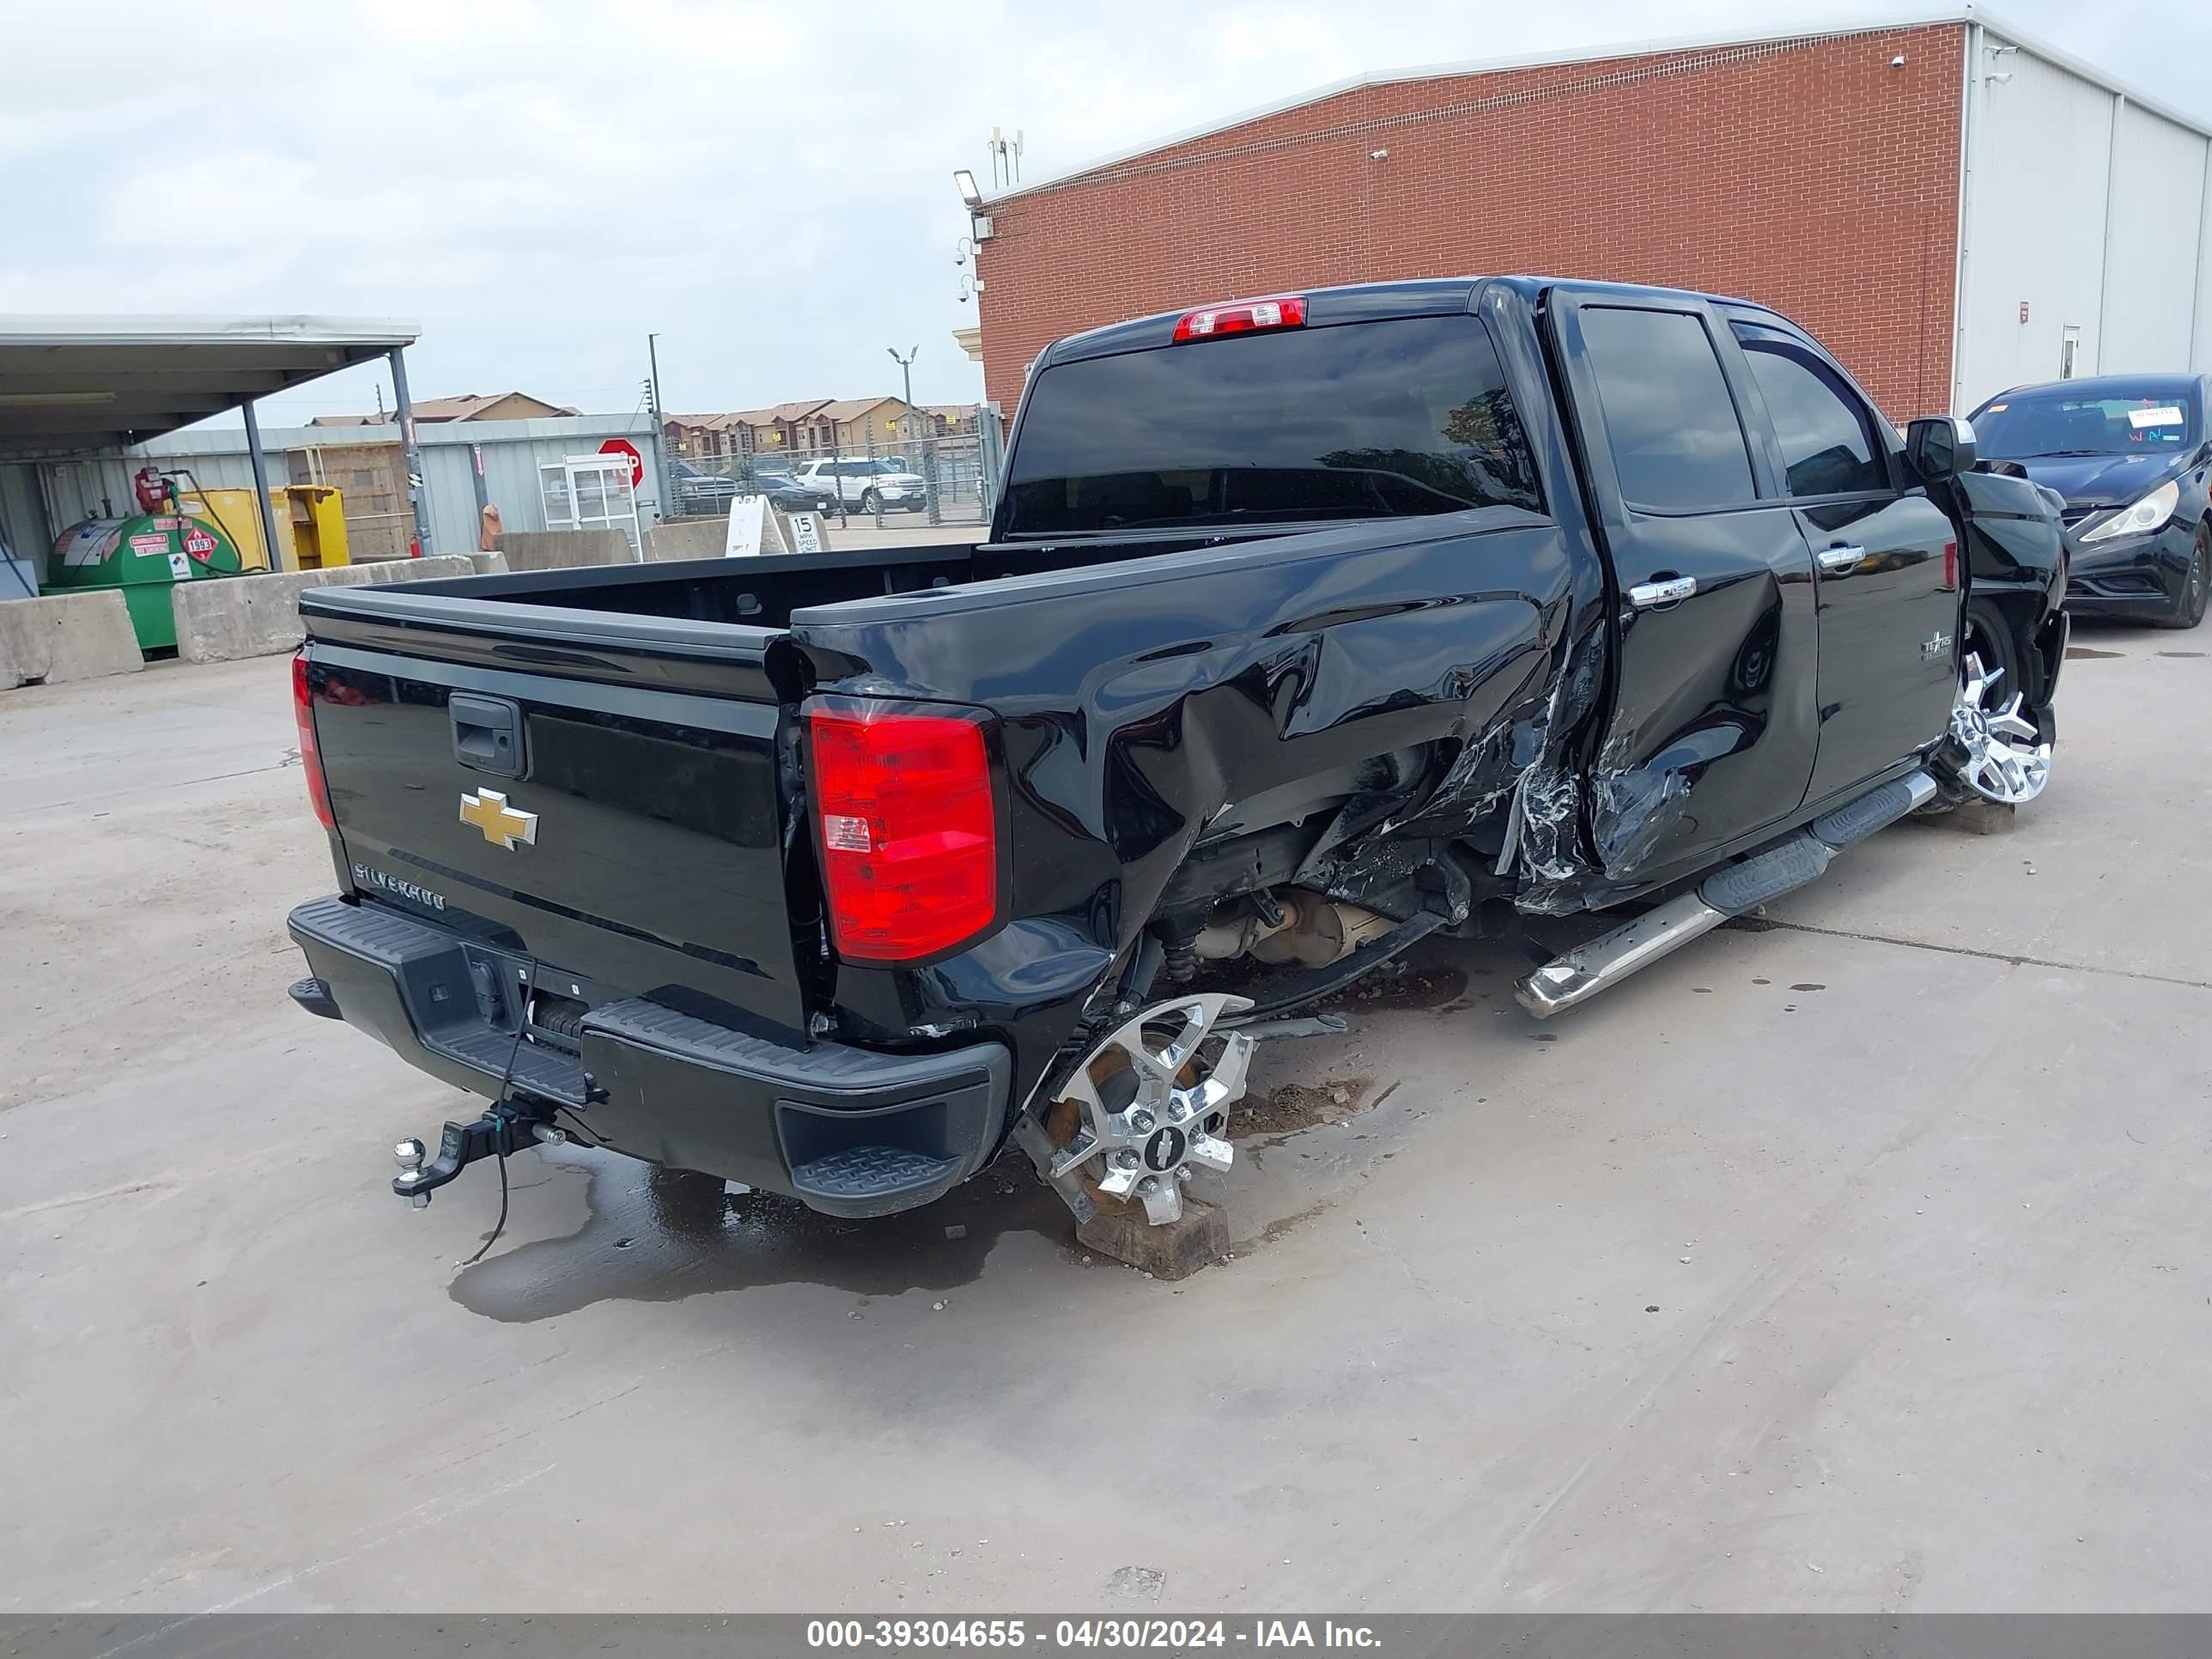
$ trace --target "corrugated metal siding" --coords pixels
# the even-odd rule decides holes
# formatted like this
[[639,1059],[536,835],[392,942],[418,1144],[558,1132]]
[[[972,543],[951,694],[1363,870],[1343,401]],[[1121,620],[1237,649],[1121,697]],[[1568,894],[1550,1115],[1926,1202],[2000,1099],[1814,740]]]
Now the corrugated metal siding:
[[[2081,331],[2074,374],[2176,370],[2212,360],[2212,272],[2200,268],[2208,192],[2208,139],[2026,49],[1982,53],[1971,131],[1973,197],[1966,215],[1966,264],[1956,403],[1962,410],[2008,386],[2059,379],[2065,328]],[[1985,30],[1984,48],[2011,44]]]
[[131,476],[145,461],[111,457],[44,465],[41,470],[47,486],[48,498],[55,519],[57,533],[83,519],[134,511]]
[[2188,363],[2199,274],[2197,266],[2208,145],[2205,138],[2138,106],[2124,105],[2119,112],[2106,265],[2102,344],[2098,356],[2098,372],[2178,371]]
[[[16,557],[29,560],[39,572],[44,573],[52,537],[42,517],[34,467],[26,465],[0,465],[0,535]],[[21,591],[0,575],[0,598],[15,597]]]
[[[2076,374],[2094,373],[2103,283],[2105,204],[2113,108],[2112,94],[2022,50],[1982,61],[1973,121],[1974,185],[1966,230],[1967,264],[1958,403],[1962,410],[2009,385],[2059,378],[2063,330],[2070,324],[2082,329]],[[1992,83],[1990,71],[2011,76]]]
[[2200,234],[2197,255],[2197,288],[2192,327],[2192,345],[2190,367],[2197,371],[2212,370],[2212,163],[2208,163],[2206,182],[2199,204]]
[[[638,494],[641,524],[650,525],[659,498],[651,418],[635,415],[417,426],[434,550],[448,552],[473,550],[479,540],[471,446],[483,447],[488,489],[508,531],[545,529],[537,467],[567,456],[593,453],[608,437],[627,437],[647,459],[646,477]],[[149,442],[131,454],[46,465],[44,470],[60,527],[101,513],[103,495],[115,512],[132,511],[131,474],[149,461],[168,472],[190,468],[202,488],[252,488],[252,477],[242,428],[181,431]],[[329,451],[359,443],[392,445],[397,435],[391,428],[264,428],[263,441],[271,484],[287,482],[289,453],[318,447]]]

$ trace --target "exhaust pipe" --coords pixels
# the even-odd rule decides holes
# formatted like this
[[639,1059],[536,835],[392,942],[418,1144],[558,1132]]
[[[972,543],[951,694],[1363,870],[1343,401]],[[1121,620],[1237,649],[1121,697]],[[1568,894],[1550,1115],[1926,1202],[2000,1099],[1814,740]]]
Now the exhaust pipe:
[[1201,928],[1190,943],[1199,958],[1212,960],[1232,958],[1248,953],[1261,963],[1316,969],[1328,966],[1397,930],[1399,923],[1372,910],[1298,889],[1254,896],[1251,908]]

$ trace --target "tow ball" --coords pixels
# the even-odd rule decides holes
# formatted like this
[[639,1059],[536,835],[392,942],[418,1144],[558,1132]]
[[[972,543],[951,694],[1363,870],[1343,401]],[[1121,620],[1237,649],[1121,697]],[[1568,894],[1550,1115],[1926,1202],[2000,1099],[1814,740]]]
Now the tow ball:
[[488,1157],[505,1157],[533,1139],[557,1145],[567,1141],[567,1132],[512,1103],[501,1101],[471,1123],[445,1122],[437,1157],[425,1164],[426,1149],[421,1139],[403,1139],[394,1146],[394,1157],[401,1172],[392,1181],[392,1190],[416,1208],[427,1207],[434,1190],[453,1181],[469,1164]]

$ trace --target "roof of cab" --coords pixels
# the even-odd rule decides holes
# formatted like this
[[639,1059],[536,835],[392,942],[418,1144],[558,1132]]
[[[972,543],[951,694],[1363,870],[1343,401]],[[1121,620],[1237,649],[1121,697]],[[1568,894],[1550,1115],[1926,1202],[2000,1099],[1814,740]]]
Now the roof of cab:
[[1115,323],[1062,337],[1047,346],[1037,360],[1036,368],[1171,344],[1175,323],[1191,310],[1237,303],[1241,300],[1297,295],[1307,300],[1309,327],[1416,316],[1449,314],[1470,309],[1476,292],[1486,282],[1495,282],[1514,290],[1533,305],[1551,288],[1569,284],[1582,290],[1626,299],[1697,301],[1771,313],[1771,308],[1749,301],[1681,289],[1557,277],[1467,276],[1307,288],[1283,288],[1243,295],[1194,300],[1189,306]]

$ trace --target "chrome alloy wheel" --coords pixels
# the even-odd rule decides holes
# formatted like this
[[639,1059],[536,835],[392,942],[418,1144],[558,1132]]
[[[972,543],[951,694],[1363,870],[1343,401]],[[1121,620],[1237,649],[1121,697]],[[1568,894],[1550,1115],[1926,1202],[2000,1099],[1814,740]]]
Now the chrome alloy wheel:
[[2022,712],[2023,696],[2017,692],[2004,699],[1998,687],[2005,670],[2001,665],[1984,671],[1979,653],[1969,652],[1964,659],[1942,757],[1957,781],[1982,798],[2002,805],[2030,801],[2043,791],[2051,770],[2051,745],[2040,738],[2036,726]]
[[1150,1223],[1166,1225],[1182,1217],[1182,1188],[1199,1168],[1224,1173],[1233,1164],[1234,1151],[1224,1136],[1227,1108],[1243,1095],[1254,1040],[1244,1033],[1218,1030],[1223,1020],[1253,1006],[1246,997],[1204,993],[1157,1005],[1127,1021],[1099,1042],[1065,1085],[1060,1097],[1080,1117],[1053,1159],[1052,1180],[1078,1170],[1103,1197],[1142,1202]]

